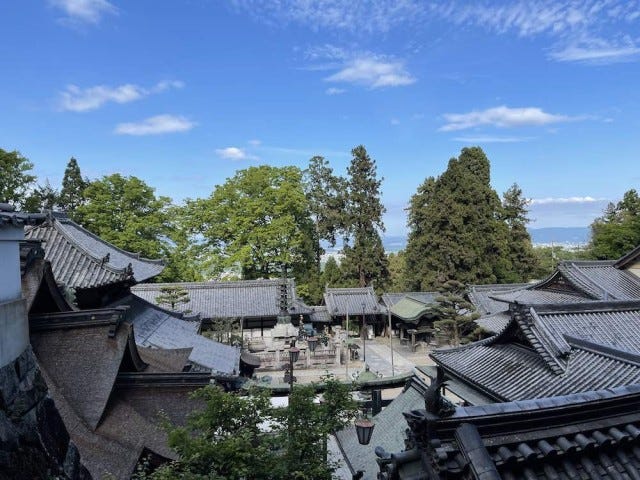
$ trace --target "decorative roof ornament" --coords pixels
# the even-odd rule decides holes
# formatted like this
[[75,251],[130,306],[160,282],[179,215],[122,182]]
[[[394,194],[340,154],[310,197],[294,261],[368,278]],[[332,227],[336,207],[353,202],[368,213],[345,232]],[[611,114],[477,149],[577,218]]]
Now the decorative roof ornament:
[[455,405],[443,396],[442,395],[442,388],[447,385],[443,377],[442,370],[438,368],[438,376],[432,381],[430,386],[426,390],[424,394],[425,410],[429,413],[436,415],[439,417],[447,417],[453,415],[456,409]]

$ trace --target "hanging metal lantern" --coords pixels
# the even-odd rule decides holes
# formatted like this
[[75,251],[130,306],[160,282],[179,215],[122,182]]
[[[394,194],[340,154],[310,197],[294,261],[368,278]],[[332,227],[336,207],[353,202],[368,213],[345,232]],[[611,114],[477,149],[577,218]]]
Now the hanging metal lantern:
[[355,424],[356,431],[359,443],[362,445],[368,445],[371,439],[375,424],[373,422],[367,419],[362,418],[356,421]]
[[293,363],[297,362],[299,355],[300,349],[296,347],[293,347],[289,349],[289,352],[290,362]]

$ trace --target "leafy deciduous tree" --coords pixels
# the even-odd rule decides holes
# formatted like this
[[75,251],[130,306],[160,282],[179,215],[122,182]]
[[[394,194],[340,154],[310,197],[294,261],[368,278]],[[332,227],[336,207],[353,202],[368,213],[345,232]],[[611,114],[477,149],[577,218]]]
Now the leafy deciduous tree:
[[596,219],[591,226],[592,235],[589,250],[592,257],[598,259],[615,259],[621,257],[640,244],[640,198],[635,188],[625,192],[622,200],[615,204],[610,203],[602,216]]
[[30,173],[33,168],[33,163],[16,151],[9,152],[0,148],[0,202],[8,203],[19,209],[23,208],[32,187],[37,177]]

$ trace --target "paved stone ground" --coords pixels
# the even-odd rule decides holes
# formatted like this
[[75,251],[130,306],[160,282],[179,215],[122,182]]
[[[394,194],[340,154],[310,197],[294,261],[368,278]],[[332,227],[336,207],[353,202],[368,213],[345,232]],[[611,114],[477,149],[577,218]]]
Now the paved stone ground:
[[[411,372],[418,365],[433,365],[433,361],[428,356],[428,350],[423,346],[419,347],[415,353],[409,347],[399,345],[398,339],[393,339],[393,370],[391,358],[392,354],[388,338],[380,337],[373,340],[367,340],[366,347],[366,363],[374,373],[380,373],[385,377]],[[339,379],[352,378],[352,373],[361,371],[366,367],[361,358],[365,355],[361,339],[355,339],[360,346],[361,361],[350,361],[348,365],[335,366],[330,365],[325,369],[301,369],[294,372],[298,383],[308,383],[320,380],[323,375],[332,374]],[[334,437],[330,437],[329,444],[329,457],[337,461],[339,466],[335,476],[342,480],[352,480],[352,475],[345,463],[341,461],[342,455]],[[284,374],[282,370],[271,372],[261,372],[258,376],[269,375],[277,382],[281,382]],[[383,398],[391,399],[398,395],[402,388],[383,390]]]

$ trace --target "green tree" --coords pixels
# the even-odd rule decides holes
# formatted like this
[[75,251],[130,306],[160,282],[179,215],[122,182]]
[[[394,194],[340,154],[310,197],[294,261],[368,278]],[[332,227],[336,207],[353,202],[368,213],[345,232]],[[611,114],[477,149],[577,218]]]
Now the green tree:
[[176,307],[181,304],[185,304],[190,302],[189,292],[185,288],[178,284],[173,285],[165,285],[160,288],[160,294],[154,299],[158,305],[168,305],[172,310],[176,310]]
[[25,208],[25,203],[36,180],[36,176],[30,173],[33,168],[33,163],[16,151],[9,152],[0,148],[0,202],[8,203],[19,209]]
[[384,288],[389,278],[388,263],[379,232],[384,230],[382,216],[385,210],[380,199],[380,188],[382,180],[377,178],[375,161],[370,158],[364,146],[360,145],[352,150],[353,157],[348,168],[347,193],[347,203],[345,219],[348,243],[345,243],[343,250],[345,256],[342,265],[342,269],[346,277],[356,280],[361,287],[368,286],[375,280],[377,288]]
[[404,250],[401,250],[396,253],[389,253],[388,257],[390,278],[389,292],[403,292],[408,291],[407,284],[406,259],[406,255]]
[[200,255],[208,260],[207,267],[213,273],[218,273],[226,267],[240,265],[244,279],[279,277],[283,266],[288,266],[299,283],[305,283],[311,270],[315,268],[317,242],[314,238],[314,225],[309,213],[309,205],[302,186],[302,172],[296,167],[274,167],[265,165],[238,171],[222,185],[216,186],[210,198],[187,201],[186,210],[187,222],[194,239],[200,239]]
[[627,253],[640,244],[640,198],[635,188],[624,193],[623,199],[615,204],[610,203],[602,216],[596,219],[591,226],[591,240],[589,246],[590,255],[596,259],[616,259]]
[[325,286],[332,287],[339,287],[343,285],[343,275],[340,267],[338,263],[334,257],[330,256],[325,263],[322,275],[322,281]]
[[156,197],[153,188],[135,176],[126,177],[116,173],[93,182],[85,189],[86,203],[75,208],[76,216],[83,226],[102,238],[125,250],[140,253],[143,257],[162,258],[167,242],[168,222],[167,213],[171,200],[167,197]]
[[44,185],[38,185],[29,195],[24,202],[24,210],[32,212],[37,212],[45,210],[53,210],[58,206],[59,193],[52,187],[47,179]]
[[490,163],[481,148],[463,148],[459,157],[450,160],[446,171],[436,179],[428,178],[412,198],[409,210],[409,225],[410,231],[407,248],[407,267],[409,286],[413,289],[430,290],[442,284],[443,279],[453,279],[465,283],[496,283],[508,281],[513,275],[513,268],[508,253],[508,227],[501,217],[502,209],[500,199],[490,184]]
[[465,285],[460,282],[453,280],[446,280],[438,289],[440,295],[435,299],[436,303],[433,309],[433,311],[438,320],[433,323],[436,330],[447,334],[452,345],[456,346],[473,340],[477,340],[480,333],[480,329],[474,321],[481,316],[475,310],[474,305],[464,299]]
[[84,192],[90,183],[88,179],[82,177],[80,169],[76,159],[72,157],[69,161],[65,169],[63,180],[58,202],[61,210],[67,213],[72,219],[76,219],[75,214],[75,210],[80,206],[84,204],[86,199]]
[[532,274],[532,278],[539,279],[543,279],[554,272],[559,262],[567,260],[584,260],[589,258],[589,254],[588,250],[584,248],[578,249],[568,249],[561,246],[535,246],[533,252],[536,257],[536,269]]
[[[305,190],[309,203],[309,210],[314,221],[317,238],[328,242],[330,246],[335,246],[337,238],[346,228],[345,222],[346,198],[345,194],[347,189],[346,180],[341,177],[334,175],[329,163],[322,156],[315,156],[310,159],[308,168],[304,172],[304,182]],[[323,253],[319,248],[319,254]]]
[[510,263],[510,267],[507,280],[513,283],[527,281],[532,278],[533,274],[537,269],[537,258],[534,254],[530,236],[526,227],[529,222],[527,205],[529,201],[523,197],[522,191],[518,185],[514,183],[503,195],[502,210],[502,220],[505,222],[508,229],[507,253]]
[[207,387],[196,392],[196,396],[206,401],[204,410],[193,412],[185,428],[174,428],[169,425],[169,444],[179,454],[179,460],[140,477],[155,480],[183,479],[232,480],[286,479],[327,480],[332,478],[337,466],[334,462],[327,459],[326,439],[328,435],[343,427],[352,421],[357,411],[357,406],[351,396],[351,387],[332,378],[326,378],[322,404],[315,403],[315,388],[311,385],[295,386],[289,398],[289,406],[285,408],[272,408],[267,390],[253,390],[242,396],[224,392],[216,387]]

